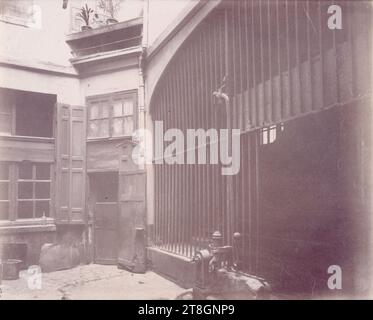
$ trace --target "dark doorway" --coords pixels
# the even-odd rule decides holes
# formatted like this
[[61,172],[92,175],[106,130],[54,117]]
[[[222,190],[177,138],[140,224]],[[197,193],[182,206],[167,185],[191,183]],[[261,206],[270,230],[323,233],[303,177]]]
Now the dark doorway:
[[345,261],[348,256],[348,248],[345,238],[349,217],[342,205],[343,199],[340,188],[340,167],[339,162],[341,158],[340,133],[340,112],[337,108],[312,115],[274,127],[263,129],[259,148],[260,172],[260,212],[261,272],[280,288],[282,292],[292,292],[313,293],[327,291],[328,267],[332,265],[342,266],[346,270]]
[[94,236],[93,234],[94,258],[94,262],[101,264],[117,264],[118,248],[118,228],[118,172],[106,172],[104,173],[98,173],[90,174],[89,178],[90,182],[90,201],[92,206],[93,212]]

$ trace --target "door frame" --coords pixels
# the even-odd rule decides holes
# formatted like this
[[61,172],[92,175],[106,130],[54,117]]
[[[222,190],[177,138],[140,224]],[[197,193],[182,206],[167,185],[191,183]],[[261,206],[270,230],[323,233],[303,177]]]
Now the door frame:
[[[96,248],[96,230],[95,209],[97,203],[105,203],[103,202],[97,202],[95,194],[92,187],[93,175],[101,173],[102,174],[107,174],[109,173],[118,175],[117,194],[117,202],[106,202],[110,204],[116,203],[117,214],[116,215],[116,225],[118,226],[119,218],[119,212],[120,208],[119,203],[119,172],[116,170],[88,170],[87,175],[87,212],[89,213],[90,208],[92,211],[92,215],[88,214],[87,225],[87,229],[92,229],[87,232],[91,232],[90,251],[90,258],[89,260],[93,263],[97,264],[116,265],[118,262],[119,238],[118,232],[120,231],[118,227],[115,230],[115,235],[117,243],[117,256],[115,260],[109,262],[104,260],[97,259]],[[95,197],[92,200],[92,195]],[[88,242],[89,240],[89,234],[88,236]]]

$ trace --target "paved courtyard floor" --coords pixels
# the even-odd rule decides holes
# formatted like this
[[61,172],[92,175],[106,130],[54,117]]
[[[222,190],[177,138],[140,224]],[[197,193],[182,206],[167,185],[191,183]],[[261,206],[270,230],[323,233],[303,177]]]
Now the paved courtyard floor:
[[121,300],[148,299],[152,300],[173,299],[186,290],[152,272],[148,272],[144,274],[136,274],[123,270],[119,269],[115,266],[110,266],[91,264],[89,265],[81,265],[73,269],[41,274],[41,283],[37,281],[40,279],[32,275],[26,270],[20,272],[20,279],[9,281],[3,280],[0,286],[0,300],[6,300],[13,299],[22,300],[28,299],[56,300],[60,299],[83,300],[108,299]]

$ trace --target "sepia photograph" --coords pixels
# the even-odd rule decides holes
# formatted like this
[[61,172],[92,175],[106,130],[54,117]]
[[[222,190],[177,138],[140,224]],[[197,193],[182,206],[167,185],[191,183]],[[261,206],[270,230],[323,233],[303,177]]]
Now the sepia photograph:
[[[4,300],[142,300],[137,315],[170,317],[174,315],[234,315],[234,304],[214,302],[204,306],[202,301],[257,300],[373,300],[373,1],[363,0],[0,0],[0,302]],[[148,304],[166,300],[184,300],[183,309]],[[187,303],[197,299],[201,304]]]

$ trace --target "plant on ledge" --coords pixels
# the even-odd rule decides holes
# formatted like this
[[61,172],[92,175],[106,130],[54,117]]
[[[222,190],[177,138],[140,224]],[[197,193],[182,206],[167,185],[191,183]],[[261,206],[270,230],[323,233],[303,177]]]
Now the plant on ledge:
[[87,4],[81,8],[79,13],[78,16],[84,21],[86,25],[85,25],[81,27],[82,31],[92,29],[90,26],[90,22],[91,14],[93,14],[94,11],[90,8],[89,8]]
[[115,17],[119,10],[120,10],[121,2],[123,2],[123,0],[99,0],[97,4],[98,6],[102,11],[110,16],[111,17],[107,19],[107,24],[119,22],[118,21]]

